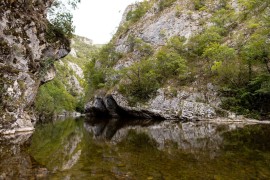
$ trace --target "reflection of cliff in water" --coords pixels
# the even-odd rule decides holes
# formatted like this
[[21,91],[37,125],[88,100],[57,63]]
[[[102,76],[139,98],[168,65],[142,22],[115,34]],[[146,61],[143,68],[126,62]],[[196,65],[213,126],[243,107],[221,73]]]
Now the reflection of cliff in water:
[[269,138],[270,132],[270,126],[248,125],[234,123],[188,122],[184,123],[173,121],[156,122],[144,120],[110,119],[112,120],[92,119],[85,120],[81,119],[69,119],[38,126],[30,139],[31,134],[6,137],[0,140],[0,179],[35,179],[41,177],[52,179],[87,179],[91,178],[98,179],[145,179],[153,177],[155,179],[213,179],[214,175],[218,179],[252,179],[263,179],[270,176],[270,154]]
[[89,132],[93,133],[93,137],[97,139],[103,139],[110,140],[114,143],[118,143],[124,140],[128,134],[129,130],[133,130],[139,133],[145,133],[151,138],[155,140],[158,144],[159,149],[163,149],[170,144],[177,144],[179,149],[195,151],[198,150],[217,150],[222,143],[223,142],[222,133],[236,129],[238,127],[243,127],[243,124],[231,123],[224,123],[224,124],[205,122],[191,122],[181,123],[177,121],[166,121],[159,123],[154,122],[150,120],[132,120],[110,119],[112,120],[104,119],[106,120],[98,119],[91,119],[85,122],[84,126]]
[[22,133],[20,134],[4,136],[0,136],[0,179],[15,179],[13,178],[22,179],[32,179],[44,177],[46,176],[48,172],[46,168],[42,168],[26,151],[26,149],[30,144],[31,143],[30,138],[32,134],[33,133]]

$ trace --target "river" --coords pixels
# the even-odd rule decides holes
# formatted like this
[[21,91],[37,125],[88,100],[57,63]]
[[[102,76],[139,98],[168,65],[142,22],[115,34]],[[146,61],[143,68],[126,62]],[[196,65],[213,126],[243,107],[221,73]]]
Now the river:
[[171,121],[155,122],[143,120],[123,120],[113,119],[109,120],[93,119],[66,119],[47,124],[38,125],[34,133],[25,133],[0,137],[0,179],[115,179],[228,179],[270,179],[270,125],[249,125],[241,123],[193,122],[183,122]]

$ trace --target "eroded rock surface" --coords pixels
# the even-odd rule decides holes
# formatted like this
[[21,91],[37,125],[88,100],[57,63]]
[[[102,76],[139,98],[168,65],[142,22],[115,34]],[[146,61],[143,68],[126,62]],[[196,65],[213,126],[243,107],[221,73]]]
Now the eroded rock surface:
[[46,17],[46,12],[53,0],[43,1],[38,0],[26,1],[19,1],[0,1],[0,8],[0,86],[0,133],[13,133],[17,131],[27,131],[33,129],[36,119],[33,110],[32,105],[36,95],[38,88],[40,84],[52,79],[54,75],[53,62],[67,55],[70,50],[69,45],[70,45],[69,41],[60,34],[58,37],[49,37],[46,32],[53,31],[49,27],[49,23]]

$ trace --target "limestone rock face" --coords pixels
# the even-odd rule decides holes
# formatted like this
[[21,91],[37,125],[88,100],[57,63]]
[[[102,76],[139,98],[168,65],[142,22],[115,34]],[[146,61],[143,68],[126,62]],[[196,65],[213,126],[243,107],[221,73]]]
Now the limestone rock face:
[[[189,38],[193,34],[200,31],[202,27],[200,24],[200,20],[209,18],[211,15],[204,12],[200,12],[194,11],[192,12],[187,9],[180,12],[176,8],[178,5],[173,6],[167,9],[162,12],[158,12],[157,1],[152,7],[140,21],[129,28],[127,32],[119,37],[116,41],[116,51],[123,53],[127,53],[129,48],[129,44],[128,37],[131,35],[141,39],[145,42],[149,43],[156,48],[165,45],[166,41],[171,37],[176,36],[183,36]],[[123,24],[127,13],[135,8],[133,4],[133,6],[128,6],[123,16],[123,19],[120,25]]]
[[[115,50],[123,55],[113,66],[113,70],[120,70],[124,68],[132,66],[136,62],[146,59],[152,59],[148,57],[144,57],[143,53],[133,47],[137,40],[144,45],[150,46],[154,56],[158,52],[160,48],[166,45],[170,38],[175,36],[184,37],[188,40],[194,35],[203,31],[204,26],[213,26],[210,20],[216,10],[220,9],[223,4],[219,1],[205,1],[205,6],[212,11],[197,10],[193,1],[186,1],[178,0],[162,10],[160,6],[160,1],[156,1],[151,1],[151,6],[143,16],[138,21],[134,22],[127,21],[127,16],[130,11],[136,10],[139,6],[136,4],[128,6],[124,14],[118,31],[112,40]],[[129,112],[145,112],[152,113],[166,119],[199,120],[203,120],[216,119],[220,117],[224,118],[235,119],[239,118],[233,113],[228,112],[220,108],[221,98],[216,87],[209,81],[200,80],[200,75],[196,75],[194,81],[182,86],[172,87],[175,85],[169,81],[162,86],[148,102],[138,103],[131,107],[128,103],[128,98],[118,92],[119,88],[117,85],[102,96],[97,95],[93,102],[89,102],[86,109],[91,111],[96,109],[102,110],[98,107],[94,105],[97,99],[106,102],[106,97],[111,96],[120,109],[124,109]],[[225,2],[237,11],[239,10],[238,3],[236,0],[232,0]],[[97,62],[95,67],[99,67],[99,62]],[[106,103],[103,103],[104,107],[106,107]],[[119,112],[115,114],[121,115]],[[152,116],[144,116],[147,118]]]
[[32,107],[38,88],[41,82],[44,83],[54,77],[54,73],[53,62],[67,55],[70,50],[70,42],[64,36],[58,37],[48,38],[47,34],[49,22],[46,18],[46,12],[53,0],[37,0],[25,1],[26,0],[11,1],[5,0],[0,2],[0,92],[0,133],[6,133],[29,130],[33,129],[36,119]]

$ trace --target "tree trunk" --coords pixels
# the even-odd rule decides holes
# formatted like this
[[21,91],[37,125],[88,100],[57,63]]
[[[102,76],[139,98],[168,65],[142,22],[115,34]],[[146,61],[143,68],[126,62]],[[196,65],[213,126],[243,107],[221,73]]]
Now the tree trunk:
[[248,65],[249,77],[249,81],[251,81],[252,73],[252,68],[251,61],[248,61]]
[[268,72],[270,75],[270,67],[269,62],[270,64],[270,59],[266,57],[264,61]]

